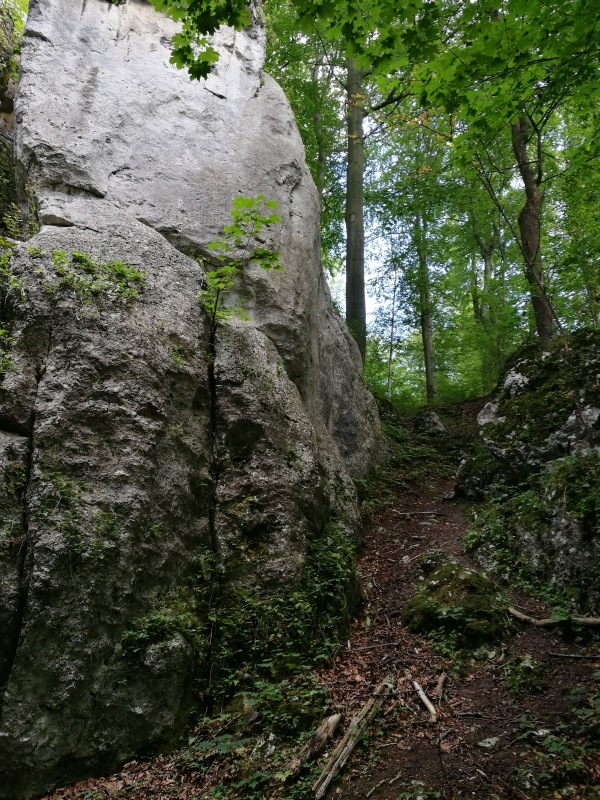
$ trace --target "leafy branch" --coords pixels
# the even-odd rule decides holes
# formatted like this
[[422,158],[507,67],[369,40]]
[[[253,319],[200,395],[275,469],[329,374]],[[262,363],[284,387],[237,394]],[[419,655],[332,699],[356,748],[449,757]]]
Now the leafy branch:
[[276,200],[267,200],[264,194],[253,197],[235,197],[231,211],[232,222],[223,228],[223,234],[208,245],[208,249],[215,254],[217,265],[214,269],[206,271],[207,284],[200,294],[200,302],[209,315],[213,330],[219,322],[234,316],[243,319],[248,319],[242,306],[224,306],[225,297],[232,288],[247,263],[254,262],[267,271],[281,271],[282,267],[279,261],[279,253],[261,245],[255,246],[259,242],[262,231],[278,222],[280,218],[274,211],[277,205]]

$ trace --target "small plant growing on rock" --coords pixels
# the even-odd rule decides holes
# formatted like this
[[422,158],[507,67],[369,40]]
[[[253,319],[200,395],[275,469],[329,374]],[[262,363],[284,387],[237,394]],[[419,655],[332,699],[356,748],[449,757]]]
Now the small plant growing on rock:
[[254,262],[267,271],[278,271],[282,269],[277,252],[261,246],[256,246],[263,230],[278,222],[280,217],[274,212],[276,201],[267,199],[261,194],[254,198],[236,197],[231,210],[232,223],[223,228],[223,236],[216,239],[207,246],[215,255],[218,266],[206,272],[207,284],[200,294],[200,302],[210,316],[213,329],[219,322],[235,316],[240,319],[248,319],[242,306],[226,307],[224,303],[225,296],[233,287],[245,264]]
[[[135,266],[118,260],[112,260],[96,262],[89,253],[74,251],[70,258],[64,250],[54,250],[52,254],[52,262],[55,274],[59,277],[59,288],[66,290],[73,290],[76,299],[84,304],[89,305],[94,297],[104,294],[114,297],[117,301],[126,306],[130,306],[138,298],[146,280],[146,273]],[[57,286],[48,280],[44,285],[48,294],[55,295]]]

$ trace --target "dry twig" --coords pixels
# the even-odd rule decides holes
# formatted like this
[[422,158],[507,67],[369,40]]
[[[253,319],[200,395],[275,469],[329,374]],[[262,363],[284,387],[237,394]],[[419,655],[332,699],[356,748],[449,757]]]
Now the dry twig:
[[430,722],[435,723],[437,720],[437,712],[435,708],[425,693],[423,689],[417,681],[413,680],[412,682],[415,689],[424,706],[425,706],[430,713]]

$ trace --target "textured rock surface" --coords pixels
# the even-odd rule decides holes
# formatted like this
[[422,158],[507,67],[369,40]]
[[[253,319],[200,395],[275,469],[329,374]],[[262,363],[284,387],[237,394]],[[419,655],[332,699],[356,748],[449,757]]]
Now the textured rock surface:
[[13,103],[15,88],[13,77],[15,65],[14,52],[16,41],[13,19],[6,8],[0,6],[0,236],[15,236],[18,232],[16,206],[16,194],[13,153]]
[[456,492],[473,499],[493,497],[500,486],[503,493],[494,500],[498,511],[486,522],[484,513],[480,527],[478,555],[489,567],[497,564],[510,571],[510,562],[520,565],[536,580],[543,580],[573,596],[575,608],[597,611],[600,607],[600,576],[597,567],[600,557],[600,494],[597,490],[600,478],[600,338],[597,332],[584,330],[571,335],[569,358],[565,354],[563,342],[556,339],[547,353],[532,345],[517,354],[492,398],[478,416],[483,443],[477,455],[461,464],[457,477]]
[[[26,798],[52,785],[116,765],[137,752],[164,744],[180,730],[189,708],[191,679],[209,673],[210,652],[191,645],[172,622],[181,613],[201,627],[207,618],[203,595],[217,571],[220,580],[275,588],[295,584],[303,566],[307,539],[319,536],[333,519],[353,534],[358,514],[350,474],[366,470],[376,443],[377,413],[361,382],[357,348],[331,307],[319,260],[318,202],[289,105],[274,81],[260,73],[264,47],[262,31],[218,34],[222,62],[207,82],[194,83],[168,63],[172,23],[139,0],[116,6],[99,0],[33,2],[26,31],[16,119],[18,174],[22,200],[38,212],[42,230],[17,251],[6,286],[1,318],[11,327],[12,365],[0,385],[1,635],[0,798]],[[198,301],[204,273],[189,254],[201,255],[228,219],[233,197],[262,194],[277,200],[281,220],[265,244],[279,249],[284,272],[271,274],[249,265],[238,288],[252,321],[229,321],[216,331],[214,368],[209,360],[210,327]],[[92,266],[117,260],[146,273],[146,282],[129,304],[122,302],[123,276],[90,290]],[[132,648],[133,635],[153,626],[154,636]]]

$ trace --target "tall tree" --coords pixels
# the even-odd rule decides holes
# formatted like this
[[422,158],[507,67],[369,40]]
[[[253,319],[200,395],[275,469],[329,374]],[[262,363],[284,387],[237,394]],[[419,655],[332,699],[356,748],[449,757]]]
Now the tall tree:
[[352,57],[349,57],[347,75],[347,128],[348,150],[345,216],[347,241],[346,254],[346,320],[364,360],[366,348],[365,258],[364,241],[364,173],[365,151],[363,126],[364,114],[364,100],[362,92],[363,75]]

